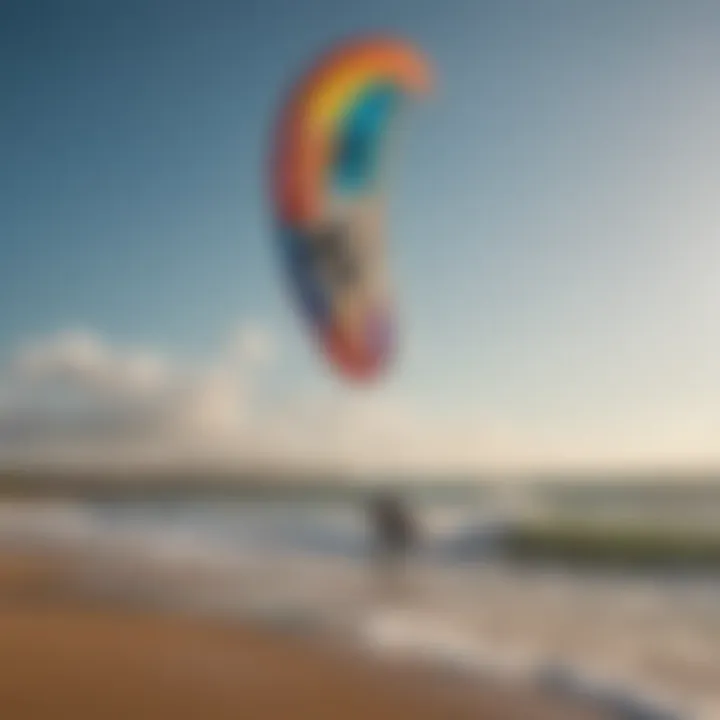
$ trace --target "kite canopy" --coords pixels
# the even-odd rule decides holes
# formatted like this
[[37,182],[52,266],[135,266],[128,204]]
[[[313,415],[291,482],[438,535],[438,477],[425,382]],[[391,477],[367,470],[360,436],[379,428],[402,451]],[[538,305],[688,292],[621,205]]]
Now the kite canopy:
[[343,375],[357,379],[374,377],[385,366],[392,348],[393,333],[381,213],[380,174],[384,138],[390,121],[404,95],[428,92],[431,82],[428,63],[418,50],[406,42],[390,37],[375,37],[346,42],[321,59],[295,87],[282,114],[276,138],[272,183],[272,193],[282,246],[293,285],[301,305],[328,357]]

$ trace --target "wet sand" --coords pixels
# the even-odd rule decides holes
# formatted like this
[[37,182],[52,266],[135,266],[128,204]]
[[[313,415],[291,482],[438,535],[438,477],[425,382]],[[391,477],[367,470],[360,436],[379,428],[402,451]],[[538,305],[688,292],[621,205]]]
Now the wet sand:
[[241,625],[144,609],[124,607],[79,593],[62,565],[44,558],[0,554],[0,714],[4,720],[127,720],[211,720],[293,720],[417,719],[422,720],[582,720],[593,716],[553,705],[529,692],[482,683],[456,682],[419,668],[388,666],[365,660],[307,638],[285,635],[249,624]]

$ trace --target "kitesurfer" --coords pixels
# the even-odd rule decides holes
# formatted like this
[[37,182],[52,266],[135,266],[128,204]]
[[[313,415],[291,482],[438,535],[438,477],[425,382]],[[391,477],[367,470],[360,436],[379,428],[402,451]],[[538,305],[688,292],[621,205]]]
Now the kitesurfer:
[[369,507],[369,517],[375,543],[375,562],[383,594],[388,591],[394,596],[401,587],[407,562],[417,547],[419,539],[417,526],[407,505],[399,498],[389,493],[381,492],[372,498]]

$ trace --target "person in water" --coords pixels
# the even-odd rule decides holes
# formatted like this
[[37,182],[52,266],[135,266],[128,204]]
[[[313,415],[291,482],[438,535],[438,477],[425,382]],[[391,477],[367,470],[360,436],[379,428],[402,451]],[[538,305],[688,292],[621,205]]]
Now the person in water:
[[375,558],[382,594],[389,592],[394,595],[401,589],[406,563],[412,553],[417,547],[419,539],[417,527],[407,506],[398,498],[388,493],[379,493],[371,499],[369,507],[369,518],[375,541]]

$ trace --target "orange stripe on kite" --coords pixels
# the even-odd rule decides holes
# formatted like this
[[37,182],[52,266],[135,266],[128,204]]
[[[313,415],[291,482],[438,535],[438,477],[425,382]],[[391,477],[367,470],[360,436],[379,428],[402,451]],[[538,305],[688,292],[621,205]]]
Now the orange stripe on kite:
[[322,218],[326,207],[327,178],[333,157],[338,125],[360,91],[376,83],[391,83],[407,93],[422,93],[428,91],[432,83],[428,63],[418,50],[401,40],[377,37],[344,44],[321,59],[295,89],[282,115],[277,141],[274,167],[273,190],[279,214],[285,222],[297,226],[308,227]]

